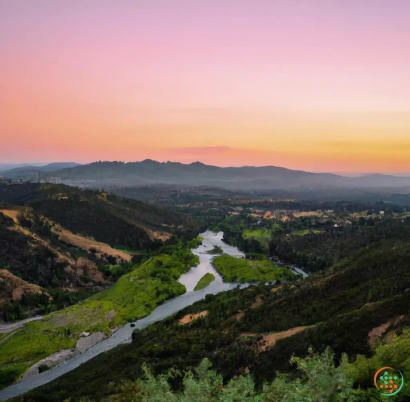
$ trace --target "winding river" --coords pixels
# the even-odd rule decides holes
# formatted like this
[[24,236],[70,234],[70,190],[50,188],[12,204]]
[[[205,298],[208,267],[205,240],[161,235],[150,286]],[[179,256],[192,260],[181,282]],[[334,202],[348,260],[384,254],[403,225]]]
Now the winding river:
[[[186,286],[188,292],[157,307],[150,315],[134,323],[132,328],[130,322],[105,340],[97,344],[93,347],[62,364],[42,373],[35,377],[15,384],[0,391],[0,400],[4,401],[47,383],[76,368],[85,362],[103,352],[111,349],[121,344],[131,342],[133,329],[142,329],[173,314],[197,301],[202,299],[208,294],[215,294],[235,288],[239,284],[233,283],[227,283],[223,282],[222,278],[212,265],[212,261],[215,255],[207,254],[207,251],[212,250],[214,246],[218,246],[222,249],[224,253],[237,257],[244,257],[244,254],[235,247],[228,245],[222,241],[223,236],[223,232],[216,233],[208,231],[199,235],[203,238],[202,245],[197,249],[191,251],[199,257],[199,265],[193,268],[187,273],[181,276],[179,282]],[[215,280],[205,288],[199,291],[192,291],[200,279],[208,272],[215,276]],[[241,287],[245,287],[249,285],[241,285]]]

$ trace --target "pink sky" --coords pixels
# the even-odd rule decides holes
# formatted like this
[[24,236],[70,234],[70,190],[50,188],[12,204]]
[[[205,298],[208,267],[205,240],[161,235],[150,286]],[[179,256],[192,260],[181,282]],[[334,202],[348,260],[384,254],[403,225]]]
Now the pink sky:
[[157,159],[189,162],[197,160],[222,166],[235,165],[275,165],[315,171],[409,172],[410,134],[410,1],[402,0],[223,0],[68,0],[0,1],[0,162],[30,162]]

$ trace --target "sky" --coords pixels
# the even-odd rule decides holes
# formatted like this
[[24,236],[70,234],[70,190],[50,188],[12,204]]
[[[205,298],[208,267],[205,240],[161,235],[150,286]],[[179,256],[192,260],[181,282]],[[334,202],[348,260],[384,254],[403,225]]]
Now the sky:
[[44,0],[28,1],[0,0],[0,163],[73,161],[84,163],[100,160],[138,161],[148,158],[164,161],[201,162],[222,166],[273,165],[319,172],[365,172],[402,173],[410,171],[410,0],[74,0],[66,1]]

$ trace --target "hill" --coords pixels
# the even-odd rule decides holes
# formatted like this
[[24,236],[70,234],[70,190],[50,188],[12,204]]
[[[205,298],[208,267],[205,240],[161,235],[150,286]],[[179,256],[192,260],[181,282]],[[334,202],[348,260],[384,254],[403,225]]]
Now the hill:
[[83,190],[63,185],[42,184],[34,183],[25,183],[13,185],[0,185],[0,201],[20,206],[27,206],[32,208],[36,213],[54,221],[70,231],[87,236],[93,236],[95,240],[104,242],[114,246],[124,246],[134,250],[144,250],[152,246],[156,239],[169,238],[174,233],[193,237],[192,233],[197,232],[198,224],[191,217],[150,203],[133,200],[100,191]]
[[49,180],[51,176],[59,176],[65,183],[89,186],[107,186],[120,187],[133,185],[160,184],[171,184],[205,186],[216,186],[234,189],[254,189],[265,190],[269,189],[294,190],[316,190],[344,188],[358,189],[367,188],[378,189],[406,187],[410,186],[410,178],[381,175],[365,176],[356,178],[352,178],[326,173],[315,173],[288,169],[274,166],[256,167],[249,166],[224,168],[208,165],[198,162],[187,164],[172,162],[159,162],[151,160],[145,160],[141,162],[126,163],[122,162],[97,162],[68,169],[59,170],[50,174],[44,173],[39,175],[40,179]]
[[51,172],[59,170],[66,168],[71,168],[76,166],[80,166],[80,164],[73,162],[61,162],[57,163],[52,163],[42,166],[33,166],[27,165],[19,167],[8,169],[5,168],[2,173],[0,169],[0,173],[4,178],[13,180],[22,179],[33,177],[43,172]]
[[191,238],[197,232],[198,224],[188,216],[153,205],[99,192],[85,191],[62,185],[46,185],[26,183],[17,185],[0,185],[0,319],[8,320],[21,319],[33,314],[44,313],[72,304],[111,284],[127,270],[132,258],[141,260],[162,246],[163,242],[175,235]]
[[[56,230],[56,226],[51,227],[49,222],[35,217],[32,212],[14,208],[0,210],[0,318],[7,321],[22,319],[32,315],[46,313],[74,303],[102,288],[111,284],[111,278],[105,278],[100,270],[104,267],[108,269],[112,262],[117,261],[114,255],[93,253],[89,250],[64,241],[60,238]],[[118,263],[124,260],[118,255]]]

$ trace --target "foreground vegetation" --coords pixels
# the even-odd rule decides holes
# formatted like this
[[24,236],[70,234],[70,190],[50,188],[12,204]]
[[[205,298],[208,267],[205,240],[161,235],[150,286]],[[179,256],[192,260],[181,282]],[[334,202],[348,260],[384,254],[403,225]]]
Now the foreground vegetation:
[[[212,365],[208,359],[204,359],[194,370],[188,370],[182,374],[179,370],[170,370],[165,374],[155,377],[145,365],[143,366],[144,378],[135,382],[127,381],[117,388],[115,394],[105,400],[120,402],[166,401],[171,402],[190,402],[194,401],[205,402],[231,401],[236,402],[297,402],[324,401],[344,401],[353,402],[357,400],[352,385],[352,381],[348,378],[346,363],[338,368],[334,368],[333,355],[329,349],[321,355],[312,354],[306,359],[293,358],[300,371],[302,377],[295,381],[289,380],[286,375],[282,375],[270,384],[265,384],[262,390],[257,390],[253,380],[249,374],[237,377],[224,384],[223,377],[215,371],[210,369]],[[180,390],[176,390],[170,385],[178,380],[181,384]],[[85,402],[91,399],[82,399]]]
[[223,277],[225,281],[230,282],[248,283],[251,282],[273,282],[277,280],[295,280],[299,277],[291,272],[288,268],[277,268],[271,261],[265,260],[256,260],[254,261],[237,258],[227,255],[223,255],[214,259],[213,263],[216,269]]

